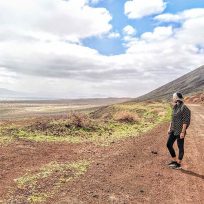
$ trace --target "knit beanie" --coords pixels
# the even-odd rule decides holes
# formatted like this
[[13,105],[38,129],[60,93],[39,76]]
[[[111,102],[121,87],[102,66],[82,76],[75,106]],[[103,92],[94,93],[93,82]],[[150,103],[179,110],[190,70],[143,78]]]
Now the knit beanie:
[[178,101],[183,101],[184,98],[183,97],[181,93],[177,92],[173,94],[173,99],[174,99]]

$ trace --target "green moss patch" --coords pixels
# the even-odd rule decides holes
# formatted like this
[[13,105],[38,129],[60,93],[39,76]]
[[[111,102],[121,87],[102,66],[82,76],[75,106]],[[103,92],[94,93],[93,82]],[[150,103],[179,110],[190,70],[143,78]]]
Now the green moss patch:
[[115,141],[138,135],[142,133],[150,130],[158,124],[162,122],[170,120],[171,108],[169,104],[156,102],[148,103],[140,103],[130,102],[126,103],[116,104],[99,108],[89,113],[74,112],[67,114],[67,117],[59,118],[53,118],[53,119],[37,121],[31,124],[28,124],[22,127],[14,128],[5,128],[0,135],[9,136],[20,139],[36,141],[37,142],[67,142],[71,143],[92,142],[102,145],[108,145]]
[[24,175],[14,180],[15,184],[13,188],[11,189],[6,202],[13,203],[41,203],[45,202],[49,198],[54,197],[58,192],[60,188],[68,182],[77,178],[84,174],[87,170],[90,165],[90,161],[84,160],[79,161],[70,163],[64,163],[52,162],[42,167],[35,172],[29,171]]

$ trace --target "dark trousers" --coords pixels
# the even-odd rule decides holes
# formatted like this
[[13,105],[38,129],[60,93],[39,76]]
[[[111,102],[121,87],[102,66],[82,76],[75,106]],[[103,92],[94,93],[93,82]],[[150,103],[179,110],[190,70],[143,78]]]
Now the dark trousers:
[[174,142],[177,140],[177,143],[179,151],[179,155],[178,159],[181,160],[183,159],[184,153],[184,138],[182,139],[181,140],[179,135],[174,135],[173,131],[170,135],[169,133],[169,137],[167,143],[167,147],[172,157],[176,157],[176,155],[175,151],[173,147]]

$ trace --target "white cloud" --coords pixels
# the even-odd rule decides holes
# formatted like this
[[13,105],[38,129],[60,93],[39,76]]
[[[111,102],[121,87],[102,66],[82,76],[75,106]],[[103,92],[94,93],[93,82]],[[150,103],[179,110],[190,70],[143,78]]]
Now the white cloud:
[[167,26],[169,27],[156,27],[153,32],[147,32],[143,34],[142,34],[141,38],[147,41],[158,41],[165,40],[172,36],[173,34],[173,30],[171,26]]
[[177,29],[176,38],[180,42],[186,44],[191,44],[195,46],[200,45],[204,46],[204,8],[198,8],[196,9],[192,9],[186,10],[182,12],[175,14],[171,14],[165,15],[165,14],[155,17],[156,20],[158,20],[166,22],[172,22],[179,21],[182,25],[180,29]]
[[15,72],[9,71],[4,67],[0,67],[0,88],[4,87],[6,83],[7,87],[8,87],[10,86],[11,90],[13,85],[14,87],[16,83],[15,83],[17,78],[17,74]]
[[116,32],[111,32],[108,34],[108,38],[119,38],[120,37],[120,33]]
[[[199,15],[185,10],[185,15],[182,19],[180,28],[175,28],[172,26],[158,26],[151,32],[144,33],[139,37],[135,37],[135,29],[124,29],[127,31],[124,37],[124,42],[127,49],[124,54],[112,56],[105,56],[100,54],[97,50],[86,47],[81,43],[81,39],[87,36],[99,35],[107,37],[118,37],[118,33],[112,31],[110,23],[111,15],[104,9],[96,8],[92,8],[82,0],[72,0],[57,4],[58,1],[48,0],[40,1],[24,0],[24,4],[15,3],[11,4],[11,0],[0,2],[1,11],[0,15],[0,86],[20,91],[37,93],[41,96],[51,95],[59,97],[79,97],[110,96],[135,96],[151,90],[203,64],[204,64],[203,50],[204,44],[204,16],[201,11]],[[85,19],[86,8],[90,11],[88,16]],[[33,15],[37,12],[40,15]],[[178,12],[177,16],[182,15]],[[67,8],[67,4],[71,7]],[[50,12],[53,13],[50,17]]]
[[[170,81],[192,69],[204,64],[203,48],[204,46],[204,16],[198,15],[185,15],[189,17],[186,17],[181,23],[181,28],[174,28],[171,26],[161,26],[157,27],[151,32],[147,32],[142,34],[140,38],[136,38],[125,45],[129,48],[127,50],[126,57],[132,57],[132,61],[128,67],[130,68],[134,66],[145,72],[143,73],[149,72],[156,75],[154,77],[156,81],[156,79],[163,80],[161,76],[165,77],[165,80]],[[192,13],[188,10],[183,13],[187,14]],[[174,77],[170,77],[171,73]]]
[[162,14],[155,17],[154,19],[159,21],[166,22],[177,22],[181,20],[180,16],[175,14],[165,13],[167,14]]
[[130,1],[126,1],[124,8],[125,13],[129,18],[134,19],[142,18],[142,17],[151,15],[161,13],[165,10],[166,6],[166,3],[162,0],[142,0],[144,1],[138,0],[128,0]]
[[156,20],[164,22],[176,22],[183,21],[189,19],[203,17],[204,15],[204,9],[202,8],[194,8],[192,9],[186,10],[177,14],[173,14],[169,13],[159,15],[155,17],[155,21]]
[[136,34],[136,32],[135,28],[134,28],[130,25],[128,25],[124,27],[123,30],[124,34],[128,35],[132,35]]
[[126,45],[127,42],[131,43],[130,42],[135,40],[136,39],[135,36],[136,32],[137,32],[135,28],[130,25],[128,25],[123,28],[123,33],[124,37],[123,35],[123,40],[126,42],[122,44],[124,45],[122,46],[127,47],[127,43]]
[[60,38],[63,40],[70,39],[75,40],[92,36],[96,36],[101,35],[110,31],[112,27],[110,23],[111,17],[110,13],[104,8],[93,8],[89,6],[85,0],[71,0],[67,1],[43,0],[15,0],[17,1],[10,0],[5,1],[0,1],[0,6],[1,10],[0,17],[1,30],[3,30],[8,33],[11,32],[17,35],[21,35],[26,32],[27,36],[29,34],[28,32],[32,33],[32,37],[39,39],[42,35],[46,36],[52,36],[56,38]]

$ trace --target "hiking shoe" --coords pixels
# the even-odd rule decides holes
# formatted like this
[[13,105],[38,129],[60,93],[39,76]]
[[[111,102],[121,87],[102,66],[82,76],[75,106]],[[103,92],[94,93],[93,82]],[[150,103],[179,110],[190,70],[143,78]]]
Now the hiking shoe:
[[177,163],[175,165],[170,168],[174,169],[181,169],[181,164]]
[[170,166],[174,166],[178,163],[176,161],[172,161],[167,165]]

